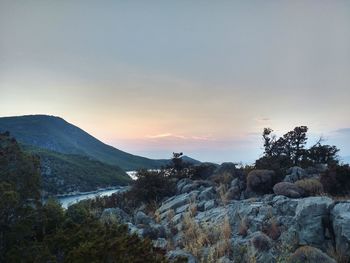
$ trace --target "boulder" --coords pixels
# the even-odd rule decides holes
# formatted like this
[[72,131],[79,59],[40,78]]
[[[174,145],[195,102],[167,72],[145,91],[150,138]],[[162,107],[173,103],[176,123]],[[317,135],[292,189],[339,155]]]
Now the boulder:
[[349,202],[340,203],[336,204],[331,211],[331,219],[335,237],[336,247],[336,251],[348,257],[350,257],[350,202],[348,201]]
[[150,217],[148,216],[144,213],[145,212],[139,211],[135,214],[134,218],[135,224],[138,225],[148,225],[152,223],[153,222],[155,221]]
[[303,246],[299,248],[291,255],[289,262],[291,263],[310,262],[334,263],[337,263],[334,259],[330,257],[326,254],[321,251],[321,250],[311,246]]
[[299,241],[299,245],[309,245],[321,248],[324,248],[326,245],[326,222],[329,221],[329,216],[330,208],[333,202],[331,198],[325,197],[308,197],[300,200],[297,205],[295,218],[297,222],[297,229]]
[[216,195],[215,191],[213,187],[207,187],[209,188],[204,188],[206,189],[202,191],[198,196],[198,200],[201,201],[206,201],[210,200],[215,199]]
[[232,180],[230,188],[227,190],[226,197],[227,200],[239,200],[241,199],[242,191],[243,191],[245,186],[244,182],[243,182],[238,178],[236,178]]
[[286,182],[281,182],[274,185],[273,190],[276,195],[281,195],[292,198],[299,198],[303,196],[304,192],[301,188],[292,183]]
[[195,190],[197,190],[201,191],[208,187],[209,187],[213,184],[209,181],[203,180],[194,180],[196,181],[192,181],[192,183],[187,184],[182,187],[181,192],[182,193],[187,193],[191,192]]
[[194,191],[190,193],[186,193],[174,196],[168,199],[163,202],[161,207],[158,210],[160,214],[164,213],[170,210],[174,210],[174,211],[178,208],[184,205],[188,204],[196,198],[199,192],[198,191]]
[[303,169],[297,166],[296,166],[289,168],[287,171],[287,175],[284,179],[283,181],[293,183],[299,180],[306,178],[308,178],[308,173]]
[[188,178],[186,178],[179,180],[177,183],[176,190],[177,188],[177,193],[180,194],[178,193],[183,193],[182,190],[184,186],[194,183],[193,182],[192,180]]
[[275,172],[271,170],[253,170],[248,174],[247,179],[247,191],[250,192],[252,191],[258,193],[262,193],[262,194],[271,192],[272,188],[272,183]]

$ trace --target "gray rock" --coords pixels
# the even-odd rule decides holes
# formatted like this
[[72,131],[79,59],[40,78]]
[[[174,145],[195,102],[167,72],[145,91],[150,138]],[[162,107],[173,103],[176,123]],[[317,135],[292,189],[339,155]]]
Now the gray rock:
[[184,213],[184,212],[188,212],[190,207],[190,204],[186,204],[180,207],[175,210],[175,214]]
[[348,201],[349,202],[340,203],[336,204],[332,210],[331,211],[331,219],[335,237],[336,245],[336,249],[339,253],[344,254],[349,257],[350,257],[350,202]]
[[140,229],[136,227],[136,226],[131,223],[127,223],[129,233],[131,234],[135,234],[142,238],[143,236],[143,229]]
[[300,200],[296,209],[296,213],[295,217],[297,222],[297,227],[299,242],[300,245],[310,245],[321,248],[325,246],[325,232],[324,223],[329,219],[329,215],[330,207],[333,202],[331,198],[325,197],[309,197]]
[[210,200],[206,202],[205,201],[204,207],[204,211],[207,211],[214,208],[216,206],[216,202],[214,200]]
[[203,191],[206,188],[212,186],[212,183],[210,181],[202,180],[196,180],[191,183],[184,185],[181,190],[181,193],[187,193],[191,192],[195,190]]
[[182,250],[178,249],[180,250],[175,250],[169,251],[166,255],[170,262],[175,262],[176,260],[180,260],[182,259],[187,260],[188,263],[197,263],[197,261],[193,255],[183,250]]
[[273,190],[276,195],[281,195],[292,198],[298,198],[302,197],[304,193],[303,189],[302,189],[293,183],[285,182],[281,182],[274,185]]
[[194,182],[190,179],[186,178],[179,180],[177,184],[177,193],[182,193],[182,190],[185,185],[191,184]]
[[192,191],[194,192],[182,194],[174,196],[166,200],[158,210],[160,214],[161,214],[168,211],[172,209],[173,210],[175,211],[178,208],[189,203],[196,198],[199,192],[197,191]]
[[208,223],[212,225],[216,225],[221,224],[224,220],[225,216],[227,215],[227,211],[225,207],[219,206],[221,207],[216,207],[207,211],[202,212],[198,212],[195,218],[198,222],[204,223]]
[[294,183],[295,182],[302,179],[308,178],[308,176],[307,172],[303,169],[297,166],[293,167],[292,167],[287,170],[287,174],[288,174],[284,179],[283,181],[286,182]]
[[144,212],[140,211],[139,211],[135,214],[134,219],[136,225],[142,224],[140,225],[148,225],[154,222],[154,221],[151,217],[147,216]]
[[164,226],[160,224],[151,224],[149,226],[145,226],[143,229],[143,232],[141,233],[143,237],[146,237],[151,239],[164,238],[166,237],[166,230]]
[[240,178],[236,178],[231,181],[231,186],[228,190],[226,194],[226,199],[229,200],[238,200],[241,198],[241,194],[244,189],[244,184],[238,179]]
[[205,201],[213,199],[216,197],[215,191],[213,187],[207,187],[209,188],[204,188],[206,189],[202,191],[198,196],[198,200],[201,201]]
[[154,247],[159,248],[165,250],[167,248],[168,242],[165,238],[159,238],[157,239],[152,241]]
[[275,215],[284,216],[294,217],[295,215],[295,211],[299,200],[293,199],[283,196],[275,196],[272,201],[273,211],[273,212]]

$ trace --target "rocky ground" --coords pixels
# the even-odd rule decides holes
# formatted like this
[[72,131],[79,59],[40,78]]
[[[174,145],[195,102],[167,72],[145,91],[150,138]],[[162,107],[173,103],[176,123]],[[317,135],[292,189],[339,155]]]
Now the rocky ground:
[[[170,261],[174,261],[182,259],[186,262],[329,262],[349,262],[350,254],[350,201],[336,201],[332,198],[319,193],[315,196],[309,196],[308,189],[302,187],[297,182],[304,179],[313,179],[318,180],[319,171],[315,170],[306,171],[298,167],[290,168],[282,183],[272,185],[273,172],[265,170],[256,170],[249,173],[246,181],[236,169],[233,164],[224,164],[204,180],[181,179],[177,182],[175,195],[164,200],[159,208],[153,214],[147,213],[144,207],[140,207],[132,214],[128,214],[118,207],[105,209],[101,216],[101,220],[109,220],[113,216],[123,223],[128,224],[130,232],[152,240],[155,246],[165,250]],[[264,194],[270,186],[274,193]]]

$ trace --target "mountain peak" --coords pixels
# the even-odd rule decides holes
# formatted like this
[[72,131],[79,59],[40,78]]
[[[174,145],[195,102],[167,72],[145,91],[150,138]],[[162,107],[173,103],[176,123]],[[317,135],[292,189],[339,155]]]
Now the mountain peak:
[[143,168],[150,169],[159,168],[169,162],[168,160],[154,160],[143,157],[130,154],[105,144],[83,130],[59,117],[55,116],[39,114],[41,115],[28,115],[12,117],[6,117],[0,118],[0,132],[9,131],[21,144],[29,145],[65,154],[73,154],[84,155],[108,164],[119,166],[125,170],[135,170]]

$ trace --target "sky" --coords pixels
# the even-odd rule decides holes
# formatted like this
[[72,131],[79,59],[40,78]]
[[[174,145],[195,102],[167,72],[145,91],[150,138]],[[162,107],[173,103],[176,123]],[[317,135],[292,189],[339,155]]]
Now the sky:
[[299,125],[309,126],[310,144],[323,135],[329,144],[335,144],[341,149],[340,156],[350,157],[350,1],[294,1],[223,1],[172,1],[168,0],[144,1],[36,0],[0,0],[0,116],[43,114],[59,116],[78,126],[104,142],[126,151],[152,158],[169,158],[173,151],[181,151],[199,160],[216,162],[233,161],[252,162],[262,154],[261,134],[264,127],[271,127],[279,136]]

